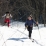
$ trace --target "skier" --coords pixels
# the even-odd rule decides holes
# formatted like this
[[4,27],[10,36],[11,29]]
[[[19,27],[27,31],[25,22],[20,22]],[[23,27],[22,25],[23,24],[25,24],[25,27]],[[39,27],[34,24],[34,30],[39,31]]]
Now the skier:
[[31,15],[29,16],[28,17],[25,23],[25,26],[29,32],[29,39],[31,39],[32,30],[33,26],[33,22],[34,23],[38,26],[38,22],[35,22],[32,17]]
[[4,23],[9,25],[8,26],[9,28],[10,24],[9,26],[10,20],[10,16],[12,19],[12,15],[8,12],[5,12],[7,13],[3,16],[1,17],[5,17]]

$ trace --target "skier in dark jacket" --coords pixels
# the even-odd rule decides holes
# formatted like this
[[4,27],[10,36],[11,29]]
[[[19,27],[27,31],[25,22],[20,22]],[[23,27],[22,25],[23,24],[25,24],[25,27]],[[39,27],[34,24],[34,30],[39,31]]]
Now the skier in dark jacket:
[[31,15],[29,16],[28,17],[28,18],[25,23],[25,26],[29,32],[29,39],[31,39],[32,30],[33,26],[33,22],[34,23],[38,26],[38,22],[35,22],[32,17]]

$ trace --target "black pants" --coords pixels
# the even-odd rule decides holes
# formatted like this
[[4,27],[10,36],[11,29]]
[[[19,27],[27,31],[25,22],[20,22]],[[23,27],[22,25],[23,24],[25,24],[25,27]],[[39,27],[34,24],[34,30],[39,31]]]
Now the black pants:
[[29,37],[31,37],[32,31],[32,27],[28,26],[27,30],[29,31]]

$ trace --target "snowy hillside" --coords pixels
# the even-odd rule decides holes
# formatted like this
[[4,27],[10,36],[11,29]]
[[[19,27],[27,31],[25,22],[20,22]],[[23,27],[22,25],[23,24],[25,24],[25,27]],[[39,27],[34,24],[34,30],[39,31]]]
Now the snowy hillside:
[[0,46],[46,46],[46,27],[44,27],[42,23],[42,25],[39,25],[39,30],[38,27],[33,27],[32,37],[34,40],[34,42],[31,41],[28,37],[28,33],[27,28],[25,31],[25,27],[24,24],[26,23],[22,22],[14,22],[10,24],[10,27],[5,26],[1,26],[0,24]]

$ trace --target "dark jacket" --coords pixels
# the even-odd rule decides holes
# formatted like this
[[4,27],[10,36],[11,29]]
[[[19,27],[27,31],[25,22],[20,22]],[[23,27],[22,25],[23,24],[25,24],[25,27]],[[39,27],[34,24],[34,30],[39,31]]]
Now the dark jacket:
[[33,23],[37,24],[36,23],[33,19],[31,20],[26,20],[25,25],[26,26],[28,26],[33,27]]

